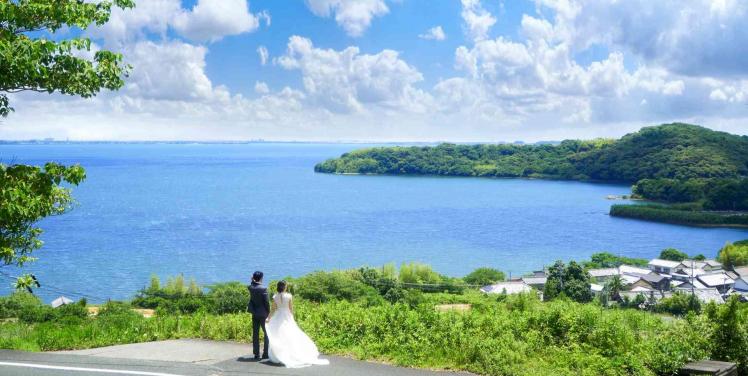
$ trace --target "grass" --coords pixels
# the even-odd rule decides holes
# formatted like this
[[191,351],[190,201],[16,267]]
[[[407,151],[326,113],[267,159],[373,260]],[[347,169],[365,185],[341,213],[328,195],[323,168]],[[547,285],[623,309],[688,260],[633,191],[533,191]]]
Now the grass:
[[[649,313],[630,310],[601,310],[599,306],[562,301],[543,303],[532,296],[497,297],[469,293],[462,295],[431,294],[418,306],[384,303],[371,306],[345,301],[318,303],[300,300],[296,304],[296,316],[299,323],[325,353],[348,355],[359,359],[378,360],[404,366],[462,370],[491,375],[641,375],[670,374],[686,361],[708,357],[708,347],[700,327],[708,329],[703,319],[679,320],[668,323]],[[182,338],[194,338],[251,342],[251,323],[249,314],[195,314],[186,315],[158,315],[149,319],[136,314],[120,314],[77,320],[36,323],[0,323],[0,347],[32,351],[79,349],[130,343]],[[441,302],[471,304],[472,310],[464,312],[438,312],[433,307]]]

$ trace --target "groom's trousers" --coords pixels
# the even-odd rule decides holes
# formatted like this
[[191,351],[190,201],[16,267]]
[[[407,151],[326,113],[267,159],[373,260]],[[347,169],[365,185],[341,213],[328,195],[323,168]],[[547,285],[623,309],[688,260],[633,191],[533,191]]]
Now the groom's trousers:
[[266,317],[254,317],[254,315],[252,319],[253,333],[253,353],[255,357],[260,356],[260,351],[259,336],[260,328],[262,329],[264,337],[263,357],[268,357],[269,341],[265,325],[266,321]]

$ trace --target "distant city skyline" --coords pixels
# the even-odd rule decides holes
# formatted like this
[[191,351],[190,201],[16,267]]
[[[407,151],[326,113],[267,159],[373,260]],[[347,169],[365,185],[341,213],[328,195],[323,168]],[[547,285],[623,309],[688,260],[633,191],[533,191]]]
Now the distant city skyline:
[[[35,93],[12,94],[11,103],[17,111],[0,121],[0,140],[47,139],[82,141],[242,141],[262,139],[268,141],[389,142],[539,142],[573,138],[618,137],[648,125],[683,121],[737,134],[748,134],[748,55],[743,51],[748,42],[748,3],[728,0],[708,1],[521,0],[517,1],[337,0],[274,1],[270,0],[136,0],[136,9],[115,11],[107,25],[85,31],[97,48],[121,52],[134,69],[119,92],[104,92],[91,99]],[[61,36],[81,33],[75,30],[63,30]]]

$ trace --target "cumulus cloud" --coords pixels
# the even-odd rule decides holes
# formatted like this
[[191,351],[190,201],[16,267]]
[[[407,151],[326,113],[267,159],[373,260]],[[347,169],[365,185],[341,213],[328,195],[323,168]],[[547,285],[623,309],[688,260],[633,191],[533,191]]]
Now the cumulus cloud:
[[462,9],[461,15],[464,22],[464,29],[467,36],[474,41],[482,40],[487,38],[490,28],[496,23],[496,19],[487,11],[482,6],[480,0],[461,0]]
[[109,45],[120,46],[145,38],[152,34],[156,34],[163,38],[167,38],[167,32],[171,29],[175,31],[181,36],[196,42],[215,42],[227,36],[256,31],[262,18],[269,27],[271,20],[270,14],[266,10],[256,14],[251,14],[246,0],[200,0],[190,9],[182,8],[180,0],[150,0],[137,3],[136,8],[128,9],[113,8],[109,22],[102,26],[91,28],[88,32],[91,36],[104,39]]
[[446,39],[446,35],[441,26],[436,26],[431,28],[426,32],[422,34],[419,34],[419,38],[429,40],[434,40],[441,41]]
[[322,17],[334,17],[337,24],[343,28],[349,36],[356,37],[361,36],[370,25],[373,18],[387,14],[389,10],[384,0],[357,0],[353,1],[347,0],[305,0],[307,7],[316,15]]
[[255,84],[254,89],[256,93],[261,94],[266,94],[270,92],[268,85],[264,82],[257,81]]
[[367,105],[372,105],[409,110],[417,110],[425,95],[421,90],[416,89],[413,85],[423,79],[422,74],[414,67],[399,58],[399,54],[392,50],[384,50],[376,54],[362,54],[357,46],[339,50],[315,48],[311,40],[298,36],[292,36],[289,40],[286,54],[278,58],[279,66],[289,70],[299,70],[302,74],[304,87],[308,95],[330,110],[339,112],[364,111]]
[[258,16],[251,14],[246,0],[199,0],[191,11],[181,11],[174,16],[173,26],[179,33],[190,39],[203,42],[208,41],[214,42],[228,36],[254,31],[260,26]]

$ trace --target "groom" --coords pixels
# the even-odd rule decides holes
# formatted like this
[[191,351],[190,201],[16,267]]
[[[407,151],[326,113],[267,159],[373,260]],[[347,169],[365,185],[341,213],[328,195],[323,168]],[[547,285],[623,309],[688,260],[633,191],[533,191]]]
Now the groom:
[[248,311],[252,314],[253,338],[253,351],[255,360],[260,360],[259,332],[261,327],[264,335],[264,342],[262,359],[268,359],[269,340],[267,334],[265,323],[270,311],[270,306],[267,289],[262,284],[263,274],[260,270],[253,273],[251,285],[248,287],[250,294],[250,299],[248,303]]

